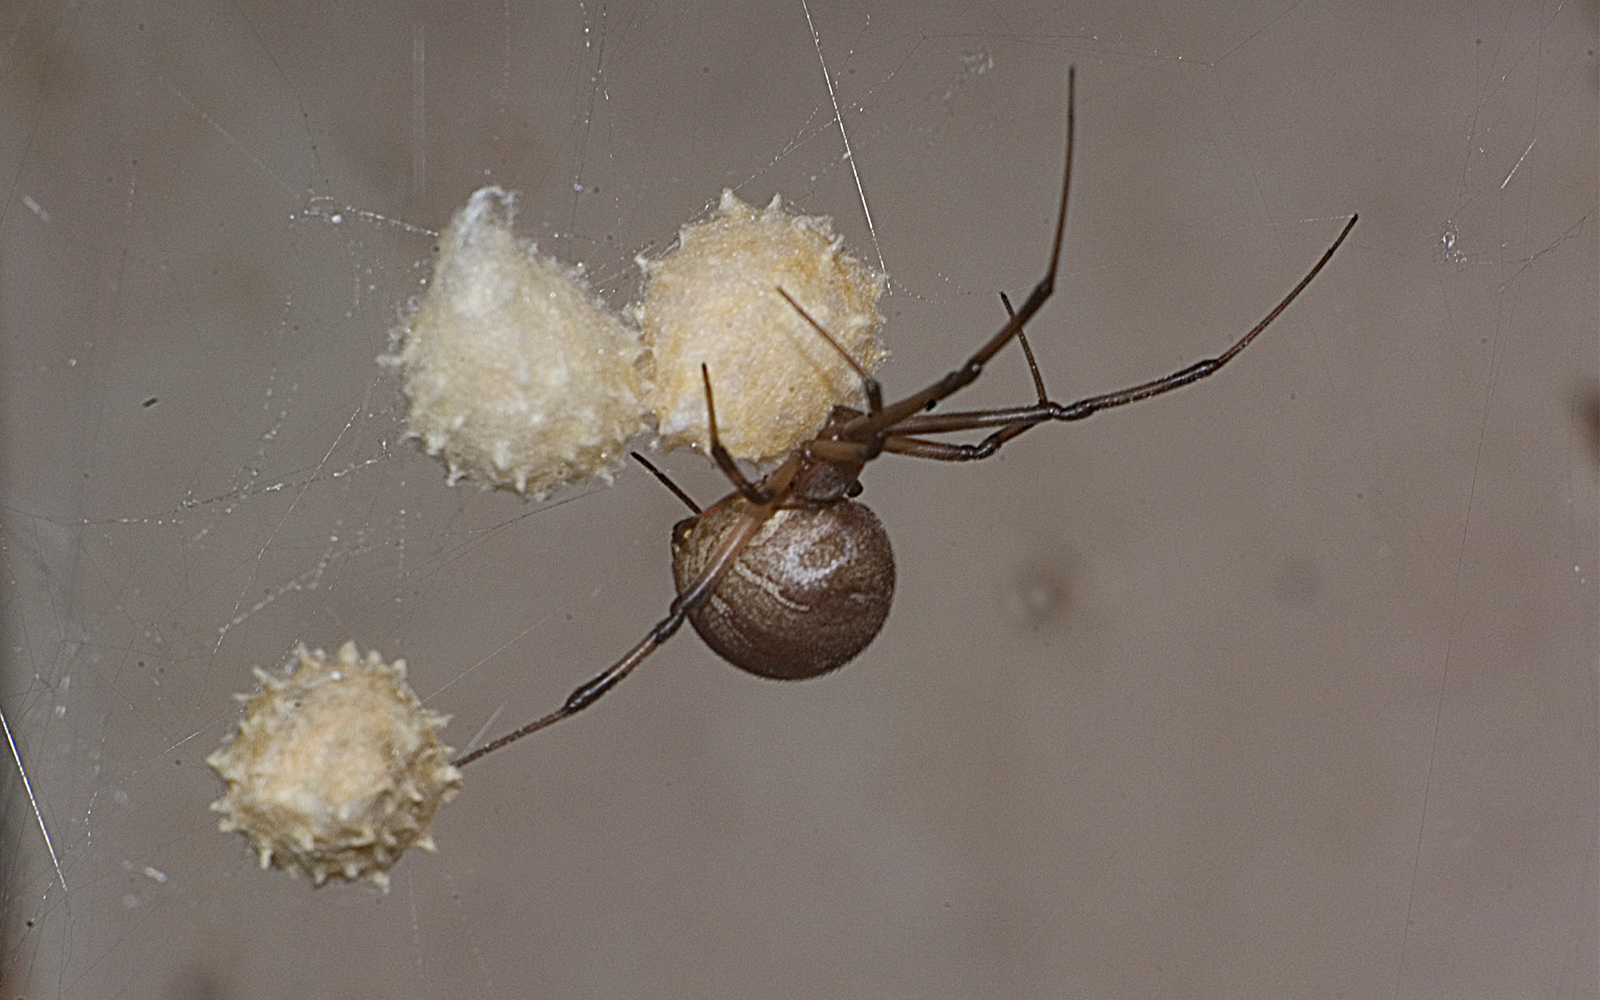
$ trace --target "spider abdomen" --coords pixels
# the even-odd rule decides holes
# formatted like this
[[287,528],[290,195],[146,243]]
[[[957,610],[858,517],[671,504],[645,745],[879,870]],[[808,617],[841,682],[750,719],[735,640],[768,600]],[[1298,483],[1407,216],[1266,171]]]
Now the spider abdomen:
[[[699,636],[717,653],[742,670],[775,679],[806,679],[837,669],[860,653],[878,633],[889,613],[896,574],[889,539],[877,517],[862,503],[841,501],[779,509],[762,525],[706,599],[687,615]],[[750,511],[751,503],[736,493],[696,517],[682,522],[674,533],[673,556],[675,582],[680,593],[692,584],[715,553],[718,541]]]

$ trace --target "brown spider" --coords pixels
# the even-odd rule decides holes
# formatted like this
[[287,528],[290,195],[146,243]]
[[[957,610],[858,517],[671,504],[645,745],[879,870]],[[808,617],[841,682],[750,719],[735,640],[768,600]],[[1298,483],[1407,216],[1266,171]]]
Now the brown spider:
[[[859,477],[866,464],[886,451],[947,462],[990,458],[1008,441],[1043,422],[1083,420],[1096,412],[1166,393],[1213,374],[1244,349],[1291,304],[1324,267],[1358,221],[1354,214],[1317,263],[1265,317],[1221,354],[1132,387],[1063,404],[1050,401],[1022,329],[1052,295],[1063,241],[1073,149],[1075,73],[1069,69],[1065,166],[1054,240],[1047,271],[1017,311],[1004,301],[1010,318],[966,363],[924,389],[885,406],[879,381],[865,372],[797,302],[778,290],[856,369],[863,381],[868,410],[836,406],[820,433],[797,448],[758,483],[750,482],[718,439],[709,376],[703,365],[712,456],[736,489],[704,512],[650,463],[638,459],[695,512],[672,529],[672,553],[677,596],[664,619],[618,661],[572,692],[560,708],[454,760],[461,766],[587,708],[616,685],[688,620],[710,648],[741,669],[778,680],[816,677],[844,665],[868,646],[888,617],[896,576],[889,538],[875,514],[852,498],[861,492]],[[1037,402],[1024,406],[935,414],[925,412],[978,379],[986,363],[1014,338],[1021,342],[1035,383]],[[955,443],[926,439],[925,435],[995,427],[981,442]]]

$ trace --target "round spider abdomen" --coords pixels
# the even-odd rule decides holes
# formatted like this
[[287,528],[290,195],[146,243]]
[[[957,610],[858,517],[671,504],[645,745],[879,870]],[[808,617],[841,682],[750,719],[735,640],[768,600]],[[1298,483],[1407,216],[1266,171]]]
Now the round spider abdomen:
[[[863,503],[839,502],[778,509],[759,529],[709,595],[687,616],[698,634],[716,653],[743,670],[773,679],[807,679],[834,670],[858,655],[880,631],[892,603],[895,573],[890,541],[877,517]],[[736,493],[696,517],[682,522],[674,533],[673,562],[676,585],[680,593],[690,587],[714,555],[719,542],[751,510],[751,503]]]

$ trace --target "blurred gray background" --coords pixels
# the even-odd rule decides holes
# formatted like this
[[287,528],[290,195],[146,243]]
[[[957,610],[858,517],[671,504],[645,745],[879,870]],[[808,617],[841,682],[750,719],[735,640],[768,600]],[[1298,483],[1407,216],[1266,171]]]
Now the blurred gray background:
[[[1597,942],[1597,93],[1595,3],[772,3],[21,3],[0,7],[0,387],[5,472],[0,494],[0,706],[14,741],[1,790],[0,991],[9,997],[1596,997]],[[740,675],[685,632],[588,715],[476,764],[436,828],[441,853],[404,858],[390,894],[263,873],[206,809],[220,785],[202,761],[229,730],[252,665],[278,665],[297,640],[332,649],[347,639],[401,657],[457,747],[540,714],[641,637],[671,599],[667,538],[681,505],[639,470],[540,504],[455,487],[401,435],[397,385],[373,360],[428,267],[434,235],[474,188],[491,181],[523,192],[520,228],[620,306],[637,292],[636,252],[659,253],[726,188],[831,215],[856,251],[888,269],[889,392],[913,389],[962,359],[1042,273],[1059,173],[1067,65],[1078,66],[1078,156],[1062,283],[1030,330],[1054,397],[1066,399],[1162,374],[1223,347],[1275,303],[1358,210],[1363,220],[1330,267],[1270,333],[1217,379],[1154,403],[1027,435],[988,464],[954,467],[888,457],[864,478],[899,552],[899,601],[877,644],[838,676],[788,687]],[[1021,357],[1008,351],[964,403],[995,406],[1031,397]],[[682,453],[667,468],[703,501],[727,490],[709,463]]]

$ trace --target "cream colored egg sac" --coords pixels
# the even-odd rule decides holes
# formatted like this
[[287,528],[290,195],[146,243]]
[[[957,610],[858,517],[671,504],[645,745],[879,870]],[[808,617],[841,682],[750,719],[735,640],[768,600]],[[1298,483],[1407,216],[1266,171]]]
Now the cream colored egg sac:
[[658,260],[638,259],[646,279],[645,294],[633,311],[648,352],[649,400],[664,445],[710,447],[702,363],[709,371],[720,439],[734,457],[760,462],[779,459],[816,434],[835,405],[862,405],[862,377],[777,291],[786,291],[866,372],[874,371],[888,356],[877,336],[882,320],[875,305],[884,288],[884,277],[843,250],[828,217],[802,215],[785,209],[777,196],[759,211],[726,190],[712,218],[682,227],[676,247]]
[[442,234],[430,286],[397,333],[398,350],[378,360],[397,367],[409,407],[407,431],[446,463],[450,481],[466,480],[534,496],[615,468],[631,439],[645,430],[640,337],[587,291],[575,270],[537,253],[532,245],[513,236],[514,195],[494,186],[477,191]]
[[206,761],[226,782],[226,793],[210,807],[221,814],[220,830],[241,832],[250,839],[263,869],[273,864],[292,873],[308,873],[317,886],[334,876],[352,880],[367,877],[388,891],[388,870],[410,846],[434,851],[431,827],[438,809],[458,792],[462,779],[437,735],[448,717],[424,708],[405,680],[405,661],[386,662],[374,651],[361,658],[354,643],[346,643],[334,657],[298,646],[288,672],[255,671],[261,686],[252,694],[238,696],[244,703],[244,715],[229,741]]

